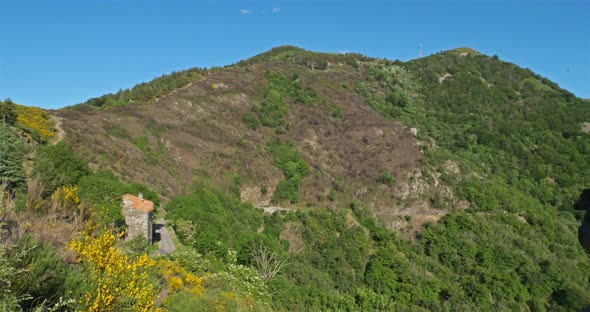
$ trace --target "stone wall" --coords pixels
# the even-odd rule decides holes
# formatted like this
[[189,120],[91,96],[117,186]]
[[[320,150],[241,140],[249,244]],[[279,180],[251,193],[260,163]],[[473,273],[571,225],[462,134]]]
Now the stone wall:
[[151,243],[152,237],[151,214],[142,212],[142,211],[129,207],[123,207],[122,212],[125,218],[126,230],[126,239],[130,240],[141,235],[142,235]]

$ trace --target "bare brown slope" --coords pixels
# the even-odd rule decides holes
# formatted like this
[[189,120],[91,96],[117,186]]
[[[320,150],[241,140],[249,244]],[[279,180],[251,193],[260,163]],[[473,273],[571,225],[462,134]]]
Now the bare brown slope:
[[[333,65],[323,71],[310,71],[304,67],[282,62],[258,63],[247,68],[232,68],[208,72],[203,79],[159,99],[141,104],[101,110],[87,108],[76,111],[59,111],[67,137],[80,152],[88,158],[95,168],[110,168],[128,180],[134,180],[150,185],[167,197],[178,195],[188,191],[195,180],[205,174],[221,184],[235,174],[240,174],[242,198],[260,206],[267,205],[275,186],[283,177],[265,148],[267,141],[278,136],[296,141],[299,152],[312,168],[312,172],[304,181],[301,192],[304,206],[335,206],[334,193],[342,200],[350,200],[354,197],[368,200],[379,211],[390,212],[395,206],[396,194],[402,191],[412,173],[419,169],[422,156],[415,139],[408,130],[396,122],[381,116],[366,106],[362,99],[354,90],[357,81],[363,78],[363,72],[346,65]],[[264,73],[270,70],[286,74],[299,73],[302,86],[313,88],[320,97],[325,97],[342,110],[342,117],[333,117],[327,109],[292,103],[288,119],[292,126],[288,133],[278,135],[274,129],[260,127],[256,130],[248,129],[242,120],[242,115],[259,103],[264,89]],[[399,180],[396,186],[379,185],[375,179],[384,172],[391,172]],[[265,196],[261,190],[264,185],[268,190]]]

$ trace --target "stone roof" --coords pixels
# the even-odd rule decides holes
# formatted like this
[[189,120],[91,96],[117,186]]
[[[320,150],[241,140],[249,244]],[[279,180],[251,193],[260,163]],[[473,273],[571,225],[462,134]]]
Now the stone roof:
[[130,207],[143,212],[145,213],[149,213],[153,211],[154,210],[154,206],[153,202],[130,194],[126,194],[124,195],[123,196],[123,200],[125,207]]

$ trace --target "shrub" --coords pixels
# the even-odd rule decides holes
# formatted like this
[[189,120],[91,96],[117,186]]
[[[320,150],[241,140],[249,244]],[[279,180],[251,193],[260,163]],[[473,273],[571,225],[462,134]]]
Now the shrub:
[[34,161],[31,176],[38,177],[44,183],[45,187],[44,195],[48,195],[52,193],[60,186],[66,186],[77,185],[82,177],[88,175],[90,172],[84,160],[75,154],[70,145],[63,141],[53,145],[41,147],[37,150],[37,155]]
[[16,124],[33,137],[34,141],[45,143],[55,136],[55,131],[47,113],[43,109],[35,107],[30,107],[19,105],[15,105],[15,111],[17,115]]
[[128,188],[126,184],[123,182],[109,170],[101,170],[96,173],[85,176],[79,182],[78,194],[81,200],[87,201],[88,203],[97,204],[108,203],[113,204],[117,204],[121,201],[121,196],[127,193]]
[[287,200],[292,203],[295,203],[299,201],[299,189],[304,177],[308,175],[310,171],[309,165],[302,159],[298,153],[294,142],[283,143],[277,139],[268,143],[267,147],[273,157],[274,162],[277,167],[282,170],[285,177],[285,179],[279,182],[273,195],[273,201],[278,202],[285,200]]
[[258,128],[259,122],[258,118],[253,113],[247,112],[242,115],[242,120],[250,129],[255,130]]
[[395,178],[390,172],[385,171],[378,175],[377,179],[377,182],[387,185],[391,185],[395,184],[396,179]]
[[[47,300],[46,304],[53,304],[57,300],[59,296],[65,296],[68,289],[64,286],[65,281],[71,273],[62,261],[60,256],[56,251],[52,245],[37,241],[26,235],[19,240],[17,245],[13,247],[11,259],[19,261],[14,262],[15,275],[12,279],[10,287],[17,296],[23,299],[20,304],[25,310],[33,309],[39,302]],[[20,255],[20,258],[15,257],[15,253]]]
[[137,257],[128,257],[115,247],[116,237],[108,232],[104,233],[96,238],[86,236],[80,240],[69,243],[70,248],[76,252],[76,259],[83,265],[86,278],[84,288],[87,289],[79,301],[84,311],[108,311],[123,310],[131,308],[144,311],[153,309],[157,292],[156,285],[149,276],[149,271],[156,263],[145,254]]

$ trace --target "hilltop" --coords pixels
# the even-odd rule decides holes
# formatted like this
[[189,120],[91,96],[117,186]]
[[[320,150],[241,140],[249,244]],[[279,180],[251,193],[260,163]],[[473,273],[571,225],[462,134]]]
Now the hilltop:
[[[222,68],[194,69],[172,73],[140,85],[50,113],[61,125],[64,140],[53,147],[41,145],[32,161],[31,179],[44,168],[53,168],[55,175],[46,177],[47,188],[78,186],[80,220],[92,220],[104,228],[117,229],[119,195],[140,191],[157,204],[185,247],[165,258],[203,280],[191,285],[179,270],[180,288],[173,289],[171,275],[153,278],[159,306],[175,311],[187,306],[237,310],[530,310],[578,310],[590,303],[590,265],[576,238],[576,228],[582,216],[572,208],[581,191],[590,185],[590,105],[536,73],[469,48],[460,48],[405,62],[378,59],[356,54],[317,53],[286,45]],[[263,254],[285,262],[276,275],[270,276],[259,263]],[[76,218],[64,219],[57,223],[81,227]],[[43,242],[43,236],[32,227],[24,231]],[[39,216],[24,200],[20,209]],[[54,191],[45,190],[44,199]],[[50,294],[37,289],[45,298]]]
[[[73,142],[97,142],[92,144],[74,144],[83,155],[95,155],[88,161],[97,168],[109,168],[125,177],[150,185],[169,198],[188,192],[194,182],[205,176],[220,184],[230,184],[238,176],[241,199],[257,206],[308,207],[334,207],[354,199],[370,198],[376,210],[387,216],[420,215],[438,217],[442,212],[433,210],[410,188],[426,188],[426,184],[419,181],[410,186],[409,178],[420,175],[422,154],[417,141],[408,128],[368,108],[356,89],[358,82],[366,79],[366,68],[359,68],[358,62],[373,62],[373,59],[352,54],[348,55],[315,53],[292,47],[280,47],[225,68],[202,72],[199,77],[171,93],[163,94],[142,103],[117,106],[98,105],[101,109],[93,109],[96,99],[85,104],[58,112]],[[275,149],[291,149],[311,168],[306,176],[279,196],[275,191],[285,176],[284,169],[275,160],[277,153]],[[394,198],[391,193],[403,193],[406,198],[413,197],[413,209],[397,204],[401,198]],[[143,87],[159,83],[157,79]],[[380,181],[383,177],[396,183]]]

